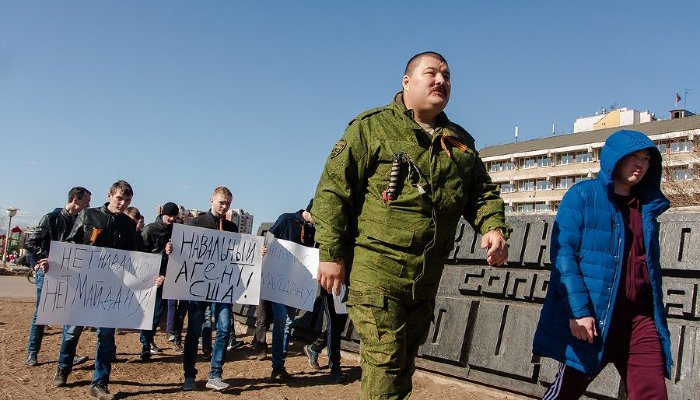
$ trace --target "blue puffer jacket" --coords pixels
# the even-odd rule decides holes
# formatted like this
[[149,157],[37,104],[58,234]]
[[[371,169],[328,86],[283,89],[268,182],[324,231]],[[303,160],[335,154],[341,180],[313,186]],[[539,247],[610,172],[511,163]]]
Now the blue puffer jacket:
[[[591,376],[598,374],[617,294],[623,259],[625,229],[622,217],[613,200],[613,172],[616,165],[625,155],[644,149],[651,149],[652,157],[646,176],[635,187],[642,204],[642,220],[648,270],[653,297],[654,320],[665,356],[665,376],[670,376],[672,362],[669,332],[662,297],[661,267],[659,260],[659,225],[656,218],[670,206],[660,189],[660,181],[662,170],[660,153],[651,140],[641,132],[622,130],[610,135],[603,148],[601,158],[601,169],[596,179],[578,183],[565,194],[554,223],[551,247],[552,268],[549,286],[534,339],[533,353],[560,361]],[[574,338],[569,329],[569,319],[591,316],[596,320],[598,336],[593,344]]]

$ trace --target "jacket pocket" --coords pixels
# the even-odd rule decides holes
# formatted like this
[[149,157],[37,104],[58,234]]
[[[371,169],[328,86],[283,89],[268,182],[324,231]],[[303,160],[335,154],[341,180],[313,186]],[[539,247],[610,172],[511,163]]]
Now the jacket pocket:
[[[386,244],[390,247],[409,248],[413,244],[414,234],[415,233],[412,226],[408,223],[393,226],[388,223],[382,223],[372,220],[366,220],[362,227],[365,234],[370,240]],[[400,222],[398,221],[390,221],[393,222]]]

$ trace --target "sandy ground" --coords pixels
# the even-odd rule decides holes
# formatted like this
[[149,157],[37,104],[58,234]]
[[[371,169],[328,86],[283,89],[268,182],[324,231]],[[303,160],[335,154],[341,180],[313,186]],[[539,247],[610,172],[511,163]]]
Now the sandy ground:
[[[238,338],[247,344],[242,348],[228,352],[223,378],[232,388],[224,393],[214,393],[204,387],[210,364],[202,358],[198,362],[198,391],[183,393],[180,389],[183,379],[181,355],[167,342],[164,334],[159,331],[155,340],[164,350],[163,355],[154,355],[150,363],[139,360],[140,346],[137,331],[127,331],[116,335],[117,360],[112,366],[110,391],[122,399],[202,399],[214,396],[236,396],[241,399],[284,399],[288,400],[321,398],[326,399],[355,399],[359,392],[361,372],[356,354],[343,353],[343,368],[348,380],[343,384],[333,384],[328,378],[328,370],[315,371],[308,364],[302,350],[304,343],[291,342],[286,366],[294,378],[285,384],[270,381],[271,361],[269,357],[263,360],[256,360],[250,342],[251,338],[239,334]],[[56,361],[61,339],[60,326],[47,328],[39,358],[39,366],[25,367],[27,333],[33,309],[33,299],[25,297],[7,298],[8,290],[2,290],[0,301],[0,399],[61,399],[86,398],[93,373],[92,361],[75,367],[65,388],[53,388],[51,384],[57,365]],[[524,399],[520,396],[431,374],[418,372],[414,377],[413,399]],[[94,361],[96,334],[86,330],[80,340],[77,353],[88,355]],[[328,364],[324,353],[320,358],[321,365]],[[237,326],[238,332],[245,332],[245,327]],[[7,284],[8,276],[0,277]]]

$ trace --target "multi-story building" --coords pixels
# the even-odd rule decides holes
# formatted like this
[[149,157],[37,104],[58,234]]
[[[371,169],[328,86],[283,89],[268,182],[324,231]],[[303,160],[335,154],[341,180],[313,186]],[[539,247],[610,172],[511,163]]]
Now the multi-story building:
[[252,214],[246,212],[242,209],[232,209],[227,212],[227,218],[233,222],[238,226],[240,233],[252,234],[253,223],[254,217]]
[[555,213],[564,193],[577,182],[595,177],[600,168],[600,152],[608,136],[622,127],[643,132],[657,145],[663,157],[664,173],[662,188],[675,205],[688,205],[693,202],[700,205],[700,117],[685,110],[672,110],[670,120],[656,120],[650,113],[624,109],[597,116],[577,119],[574,133],[555,135],[544,138],[487,147],[480,150],[480,154],[493,181],[499,185],[506,204],[506,213],[513,214]]

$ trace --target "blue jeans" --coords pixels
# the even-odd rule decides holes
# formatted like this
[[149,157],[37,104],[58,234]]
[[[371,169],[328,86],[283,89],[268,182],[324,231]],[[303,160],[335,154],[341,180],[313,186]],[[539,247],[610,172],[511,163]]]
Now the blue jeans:
[[[116,350],[115,345],[115,328],[97,328],[97,341],[95,361],[95,369],[92,386],[100,384],[108,387],[111,370],[111,363]],[[67,373],[71,372],[79,339],[83,330],[83,326],[78,326],[64,325],[63,330],[61,348],[58,363],[59,368]]]
[[43,325],[36,325],[37,312],[43,286],[44,274],[40,269],[37,269],[35,275],[36,283],[36,303],[34,312],[29,332],[27,351],[30,354],[36,355],[40,350],[43,338],[45,326]]
[[159,287],[156,292],[154,309],[153,324],[152,323],[153,330],[141,330],[140,341],[143,347],[143,350],[150,350],[151,346],[155,333],[156,328],[158,325],[162,316],[166,303],[162,299],[162,287]]
[[93,380],[91,386],[101,385],[108,386],[112,360],[116,351],[115,344],[115,328],[97,328],[97,351],[95,359],[95,370]]
[[198,301],[190,301],[188,309],[188,324],[184,347],[183,360],[184,378],[196,378],[197,371],[195,367],[196,362],[198,341],[202,333],[202,327],[204,320],[206,306],[211,304],[212,312],[216,319],[216,336],[211,357],[210,371],[209,378],[221,378],[225,359],[226,349],[230,335],[232,323],[232,304],[202,302]]
[[211,303],[205,309],[204,313],[204,317],[202,325],[201,338],[202,348],[203,352],[207,353],[212,351],[212,315],[213,313]]
[[290,328],[297,309],[280,303],[270,302],[272,310],[273,316],[272,345],[272,365],[273,369],[283,368],[284,366],[289,338]]
[[73,363],[76,353],[77,345],[80,337],[83,330],[82,326],[63,325],[62,338],[60,351],[58,359],[58,367],[67,373],[70,373],[72,369]]

